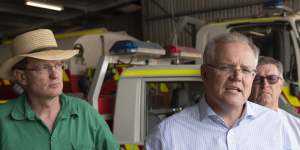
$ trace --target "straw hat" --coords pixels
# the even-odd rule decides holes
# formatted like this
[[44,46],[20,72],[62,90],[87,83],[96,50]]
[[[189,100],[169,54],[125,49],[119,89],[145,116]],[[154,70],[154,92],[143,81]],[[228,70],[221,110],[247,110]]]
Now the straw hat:
[[0,69],[0,78],[5,79],[13,79],[12,68],[13,66],[26,57],[28,57],[45,60],[64,60],[68,59],[72,57],[78,53],[78,50],[64,50],[58,49],[58,46],[53,33],[51,30],[47,29],[39,29],[37,30],[31,31],[20,35],[16,37],[13,41],[12,47],[12,51],[13,57],[8,59],[3,63],[1,64]]

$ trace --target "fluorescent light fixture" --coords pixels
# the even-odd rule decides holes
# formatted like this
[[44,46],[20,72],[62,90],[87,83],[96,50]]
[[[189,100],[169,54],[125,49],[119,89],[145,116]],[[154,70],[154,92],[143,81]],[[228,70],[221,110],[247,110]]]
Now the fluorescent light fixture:
[[63,6],[54,4],[52,4],[45,2],[39,1],[28,0],[26,1],[26,5],[27,5],[35,7],[38,7],[48,9],[59,11],[62,11],[63,10]]

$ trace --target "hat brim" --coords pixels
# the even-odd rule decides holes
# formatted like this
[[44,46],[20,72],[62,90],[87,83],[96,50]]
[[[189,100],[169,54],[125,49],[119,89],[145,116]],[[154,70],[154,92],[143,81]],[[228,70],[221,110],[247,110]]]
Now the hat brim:
[[48,51],[44,51],[26,54],[20,55],[15,56],[9,59],[2,64],[1,63],[0,70],[0,78],[5,79],[13,79],[12,68],[13,66],[26,57],[34,58],[44,60],[66,60],[71,58],[77,54],[78,54],[79,50],[46,50]]

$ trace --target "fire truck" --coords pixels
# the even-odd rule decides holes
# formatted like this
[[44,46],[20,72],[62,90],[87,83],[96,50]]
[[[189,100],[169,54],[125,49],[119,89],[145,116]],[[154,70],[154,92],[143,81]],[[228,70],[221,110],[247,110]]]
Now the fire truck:
[[134,44],[138,39],[128,36],[111,35],[105,36],[101,34],[88,35],[77,37],[72,46],[80,50],[80,54],[70,61],[67,66],[68,68],[64,74],[66,91],[72,93],[83,93],[82,97],[87,99],[90,104],[95,107],[108,123],[114,135],[121,144],[123,149],[130,150],[138,150],[143,148],[145,139],[152,127],[156,125],[165,118],[175,113],[180,111],[184,108],[196,103],[203,94],[203,87],[200,75],[201,54],[204,50],[208,40],[222,33],[235,31],[240,32],[250,37],[261,50],[261,55],[271,56],[281,61],[284,65],[284,76],[286,83],[280,101],[281,107],[293,114],[298,115],[300,108],[299,94],[300,76],[300,53],[299,44],[300,14],[292,12],[276,12],[269,17],[259,17],[225,20],[221,22],[210,23],[200,28],[197,34],[196,41],[196,51],[191,52],[183,51],[184,48],[170,47],[169,52],[176,52],[174,53],[168,53],[163,49],[156,49],[136,47],[126,47],[114,53],[110,51],[115,42],[127,40],[129,46]]
[[[202,81],[200,75],[200,65],[195,64],[201,57],[199,51],[190,48],[169,46],[168,52],[158,45],[154,45],[148,42],[143,42],[132,40],[122,40],[116,42],[110,49],[106,55],[100,55],[94,73],[86,98],[91,105],[95,107],[111,127],[113,133],[121,145],[123,149],[143,149],[144,141],[150,130],[162,120],[167,117],[191,105],[196,103],[203,94],[203,90]],[[78,39],[79,43],[75,42],[75,46],[79,44],[84,48],[87,43]],[[92,37],[85,36],[86,41],[90,41]],[[77,61],[73,60],[75,66]]]
[[[195,65],[190,66],[186,65],[163,65],[135,67],[127,69],[122,73],[118,83],[116,95],[115,108],[113,116],[113,130],[114,134],[121,143],[128,147],[137,149],[141,147],[144,143],[145,138],[153,126],[160,122],[161,120],[186,107],[197,102],[198,98],[203,95],[203,88],[200,76],[200,72],[193,75],[186,73],[182,76],[175,73],[168,74],[168,70],[173,69],[185,72],[189,68],[195,71],[200,68]],[[267,15],[257,17],[226,20],[220,22],[210,23],[201,27],[197,33],[196,40],[196,49],[203,52],[208,41],[218,35],[229,32],[239,32],[244,34],[250,38],[262,50],[260,55],[273,57],[283,62],[285,83],[282,94],[279,101],[280,107],[298,117],[300,112],[300,97],[299,93],[300,63],[299,35],[300,25],[300,13],[291,11],[284,7],[284,11],[275,9],[270,10]],[[164,94],[164,91],[171,91],[172,94]],[[180,88],[185,87],[183,91],[178,90],[178,83]],[[201,59],[198,59],[198,64],[202,64]],[[175,82],[176,88],[171,86]],[[178,68],[185,68],[186,70],[182,70]],[[152,94],[157,95],[152,98]],[[185,101],[188,96],[189,101]],[[160,73],[155,75],[156,71]],[[192,91],[197,93],[188,93]],[[178,102],[178,99],[183,101]]]

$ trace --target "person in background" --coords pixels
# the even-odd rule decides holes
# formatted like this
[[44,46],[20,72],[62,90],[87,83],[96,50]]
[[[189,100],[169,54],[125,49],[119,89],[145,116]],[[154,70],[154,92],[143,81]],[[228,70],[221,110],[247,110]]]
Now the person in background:
[[13,56],[0,65],[0,78],[14,80],[20,84],[24,90],[23,94],[13,100],[9,100],[4,104],[0,104],[0,150],[69,150],[78,149],[82,150],[86,149],[101,150],[119,150],[120,148],[104,120],[93,107],[83,100],[79,98],[67,95],[62,92],[63,88],[63,82],[62,78],[63,68],[63,61],[69,59],[78,53],[78,50],[62,50],[58,48],[53,32],[47,29],[39,29],[27,32],[20,35],[15,38],[12,45]]
[[284,121],[284,123],[287,127],[292,129],[292,133],[290,134],[295,134],[296,140],[300,142],[300,119],[279,108],[279,100],[282,89],[284,85],[283,70],[283,66],[281,62],[276,60],[275,59],[271,57],[262,56],[259,58],[256,75],[253,82],[251,95],[249,99],[250,100],[256,103],[269,108],[279,113],[282,117]]
[[259,52],[258,48],[244,35],[237,33],[225,33],[211,40],[205,49],[201,71],[205,91],[205,95],[199,103],[167,118],[161,122],[158,126],[154,127],[151,133],[147,136],[145,146],[147,150],[206,150],[210,149],[215,150],[233,149],[238,150],[277,150],[300,149],[293,147],[295,142],[293,137],[287,134],[288,133],[283,126],[283,123],[277,113],[267,108],[248,101],[251,90],[252,83],[255,76],[255,71],[258,60]]

